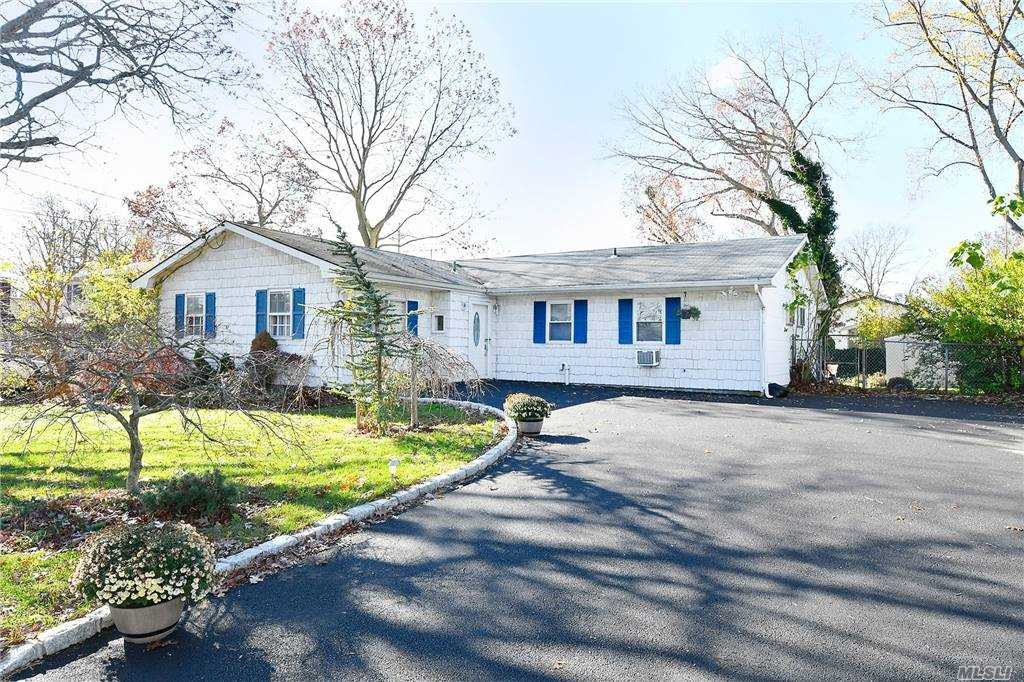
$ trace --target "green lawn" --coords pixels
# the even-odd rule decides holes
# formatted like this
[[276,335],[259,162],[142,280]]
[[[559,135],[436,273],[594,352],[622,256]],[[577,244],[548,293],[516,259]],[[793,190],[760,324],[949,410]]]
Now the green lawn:
[[[472,460],[494,441],[495,421],[442,406],[430,406],[420,411],[429,428],[382,439],[371,439],[355,433],[351,408],[334,408],[283,417],[272,415],[288,433],[286,443],[267,436],[243,416],[210,409],[202,412],[203,425],[223,442],[211,443],[196,433],[183,432],[180,421],[170,412],[143,419],[144,462],[142,482],[169,477],[182,470],[200,472],[218,468],[243,488],[244,509],[228,523],[201,529],[227,554],[278,534],[297,530],[332,512],[339,511],[385,495]],[[52,429],[34,434],[30,441],[0,443],[0,527],[7,544],[0,559],[0,637],[16,642],[35,629],[47,627],[87,608],[65,589],[76,555],[74,549],[51,548],[39,551],[33,545],[40,540],[40,533],[12,534],[20,516],[49,499],[89,500],[94,494],[123,487],[127,466],[127,440],[111,421],[89,418],[79,423],[85,439],[69,454],[69,433]],[[18,408],[0,409],[0,433],[9,433]],[[387,468],[391,458],[401,460],[394,481]]]

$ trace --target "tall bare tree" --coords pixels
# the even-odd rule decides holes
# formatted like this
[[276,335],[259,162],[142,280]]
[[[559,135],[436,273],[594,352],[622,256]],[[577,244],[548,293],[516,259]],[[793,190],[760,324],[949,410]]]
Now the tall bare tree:
[[[1024,147],[1020,138],[1018,121],[1024,109],[1024,59],[1017,47],[1024,38],[1024,21],[1019,0],[904,0],[879,3],[874,15],[875,22],[900,45],[890,69],[882,75],[866,79],[867,89],[889,109],[915,112],[934,132],[923,170],[924,176],[940,176],[956,169],[974,169],[991,199],[1011,189],[1018,194],[1024,193]],[[1011,229],[1020,232],[1022,227],[1009,215],[1005,218]]]
[[809,41],[780,38],[755,49],[727,44],[724,58],[717,67],[687,80],[673,82],[658,96],[640,98],[624,105],[624,114],[636,138],[617,147],[617,155],[634,163],[638,174],[658,193],[676,187],[669,205],[674,220],[732,219],[757,231],[773,235],[786,234],[787,228],[765,203],[764,198],[802,204],[802,190],[784,173],[795,151],[819,157],[819,145],[826,140],[843,145],[853,140],[826,132],[819,124],[819,114],[831,104],[847,83],[845,60],[825,58],[821,49]]
[[235,82],[240,75],[232,51],[222,40],[222,35],[232,27],[240,3],[235,0],[104,0],[100,3],[74,0],[5,0],[0,6],[0,114],[0,161],[5,165],[42,161],[45,151],[79,142],[93,127],[96,117],[106,113],[86,113],[83,120],[76,119],[77,112],[130,107],[146,96],[161,102],[177,120],[188,110],[202,84]]
[[34,316],[41,325],[53,327],[69,312],[69,305],[74,297],[72,288],[75,278],[81,274],[87,265],[106,253],[113,254],[135,255],[136,242],[126,225],[115,217],[105,213],[94,203],[71,203],[52,196],[46,196],[37,203],[34,218],[22,226],[23,237],[18,267],[18,296],[25,313]]
[[221,221],[232,220],[289,231],[319,234],[319,230],[304,223],[313,200],[315,175],[304,161],[300,152],[266,131],[252,134],[239,130],[235,124],[225,118],[214,131],[199,136],[194,145],[172,157],[173,177],[165,186],[148,186],[125,200],[139,232],[152,240],[158,250],[165,252],[191,240]]
[[[432,13],[423,27],[418,26],[402,0],[376,0],[364,3],[347,0],[335,15],[304,12],[288,20],[288,26],[270,42],[271,62],[282,76],[287,99],[276,98],[271,106],[303,151],[326,189],[350,203],[352,219],[338,222],[356,226],[365,247],[403,246],[425,239],[451,237],[465,227],[467,218],[461,211],[464,197],[452,193],[451,173],[468,154],[489,154],[493,142],[512,133],[509,106],[500,99],[500,83],[487,67],[482,54],[473,48],[469,31],[461,22]],[[428,232],[412,230],[413,220],[432,216],[444,224]]]
[[895,272],[905,265],[903,260],[910,235],[906,229],[893,226],[880,226],[866,227],[843,241],[840,250],[840,259],[843,263],[845,272],[852,275],[852,289],[876,297],[881,296],[887,283]]

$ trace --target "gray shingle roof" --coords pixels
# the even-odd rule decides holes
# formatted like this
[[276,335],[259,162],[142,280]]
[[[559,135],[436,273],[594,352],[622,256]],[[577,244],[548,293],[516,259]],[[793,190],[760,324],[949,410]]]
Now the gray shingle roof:
[[[454,272],[450,261],[439,261],[406,254],[356,247],[370,274],[382,277],[418,280],[499,292],[505,290],[624,285],[655,285],[665,283],[735,282],[770,279],[782,268],[804,240],[804,236],[789,236],[742,239],[689,244],[655,245],[619,248],[606,249],[479,259],[459,260]],[[331,263],[340,263],[339,257],[333,254],[329,243],[322,239],[241,224],[243,228]]]
[[[482,288],[481,283],[464,272],[454,271],[451,263],[405,254],[356,246],[356,250],[360,258],[364,262],[368,272],[379,277],[420,280],[470,288]],[[286,232],[244,224],[238,226],[269,239],[293,248],[330,263],[340,264],[344,261],[332,252],[332,245],[327,241],[320,238]]]
[[803,236],[789,236],[730,240],[689,244],[653,245],[615,249],[616,257],[611,249],[593,250],[460,261],[463,266],[488,289],[512,289],[654,284],[686,282],[720,282],[769,279],[777,273],[803,242]]

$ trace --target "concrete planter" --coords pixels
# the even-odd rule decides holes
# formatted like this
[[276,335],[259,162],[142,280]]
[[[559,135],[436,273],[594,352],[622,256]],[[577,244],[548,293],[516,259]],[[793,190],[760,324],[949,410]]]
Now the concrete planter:
[[125,640],[132,643],[143,644],[159,640],[167,636],[177,628],[181,617],[183,606],[181,598],[177,598],[172,600],[151,606],[135,608],[120,608],[111,606],[110,610],[116,629],[123,635]]
[[543,419],[538,421],[517,421],[517,427],[520,434],[528,436],[537,435],[541,433],[544,420]]

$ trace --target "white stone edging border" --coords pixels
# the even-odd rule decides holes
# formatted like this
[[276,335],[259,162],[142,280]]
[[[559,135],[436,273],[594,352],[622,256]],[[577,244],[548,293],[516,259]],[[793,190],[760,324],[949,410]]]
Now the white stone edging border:
[[[307,540],[338,530],[348,525],[420,499],[438,490],[476,476],[505,455],[514,444],[518,436],[517,424],[501,410],[481,403],[446,399],[420,398],[420,403],[436,403],[452,405],[471,411],[492,413],[503,420],[508,432],[500,442],[472,461],[452,471],[444,473],[385,498],[372,501],[326,517],[309,527],[295,533],[278,536],[261,544],[220,560],[216,564],[215,572],[221,574],[244,568],[257,559],[280,553]],[[0,680],[43,658],[80,643],[114,624],[108,606],[102,606],[79,618],[61,624],[40,633],[32,639],[9,650],[0,660]]]

